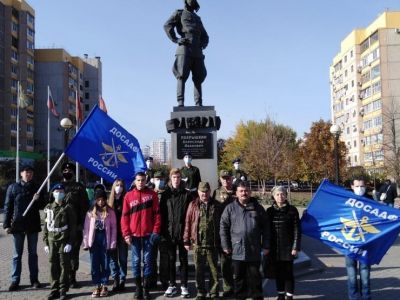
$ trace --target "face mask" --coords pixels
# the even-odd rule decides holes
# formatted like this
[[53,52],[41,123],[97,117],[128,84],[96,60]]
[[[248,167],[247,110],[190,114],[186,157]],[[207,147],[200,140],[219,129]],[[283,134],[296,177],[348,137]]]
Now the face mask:
[[155,180],[154,185],[155,183],[155,188],[159,190],[164,189],[165,185],[165,184],[164,180]]
[[115,193],[117,194],[121,194],[123,189],[124,188],[120,186],[116,186],[115,189]]
[[68,180],[72,179],[73,175],[72,173],[68,172],[64,173],[63,172],[63,177],[67,180]]
[[146,161],[146,165],[148,169],[152,168],[152,164],[154,164],[150,161]]
[[65,195],[63,192],[53,192],[53,196],[55,200],[55,201],[57,204],[61,204],[63,202]]
[[354,193],[359,196],[363,196],[365,194],[366,190],[366,188],[364,187],[354,187]]
[[188,157],[184,157],[184,163],[187,164],[191,163],[192,159],[193,158]]
[[238,170],[240,166],[240,164],[239,163],[235,163],[234,166],[235,170]]

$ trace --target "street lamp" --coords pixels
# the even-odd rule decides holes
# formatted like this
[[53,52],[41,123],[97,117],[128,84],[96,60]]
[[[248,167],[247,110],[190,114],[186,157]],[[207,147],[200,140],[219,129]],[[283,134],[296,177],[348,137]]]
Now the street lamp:
[[[69,131],[74,126],[72,122],[69,118],[64,118],[60,121],[60,125],[64,130],[64,152],[67,147],[68,143]],[[66,160],[68,160],[67,157]]]
[[335,184],[338,185],[339,183],[339,150],[338,143],[341,132],[341,129],[339,125],[333,124],[330,128],[330,133],[334,135],[334,146],[335,166]]

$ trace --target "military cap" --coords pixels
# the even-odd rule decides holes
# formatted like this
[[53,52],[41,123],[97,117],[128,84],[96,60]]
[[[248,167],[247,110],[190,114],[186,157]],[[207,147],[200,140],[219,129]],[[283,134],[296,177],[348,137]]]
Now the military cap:
[[56,184],[52,187],[52,191],[57,190],[62,190],[60,189],[64,190],[65,188],[63,184],[59,183],[57,184]]
[[32,171],[33,173],[34,169],[31,165],[27,164],[23,165],[20,169],[20,172],[27,171]]
[[159,177],[157,178],[164,177],[163,173],[161,172],[163,171],[156,171],[154,174],[154,178],[156,178]]
[[202,192],[206,192],[210,190],[210,186],[208,182],[200,182],[198,188],[198,190]]
[[145,161],[153,161],[153,157],[150,156],[146,158]]
[[74,164],[71,162],[66,162],[62,164],[61,170],[63,171],[67,169],[74,171],[75,171],[75,164]]
[[234,159],[232,163],[234,164],[235,163],[240,163],[241,161],[241,159],[239,158],[235,158],[237,159]]
[[231,177],[232,175],[230,171],[226,170],[222,170],[219,172],[219,176],[222,177]]
[[107,194],[104,190],[100,189],[99,189],[95,192],[94,199],[103,198],[107,199]]

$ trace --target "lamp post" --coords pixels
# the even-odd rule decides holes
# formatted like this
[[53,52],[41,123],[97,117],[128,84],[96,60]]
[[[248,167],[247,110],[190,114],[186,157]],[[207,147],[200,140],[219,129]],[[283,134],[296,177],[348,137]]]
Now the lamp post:
[[[74,126],[72,122],[69,118],[64,118],[60,121],[60,125],[64,130],[64,152],[68,144],[69,130]],[[67,159],[69,158],[65,158],[65,161],[69,160]]]
[[338,185],[339,183],[339,150],[338,143],[341,132],[341,129],[339,125],[333,124],[330,128],[330,133],[334,135],[334,146],[335,166],[335,184]]

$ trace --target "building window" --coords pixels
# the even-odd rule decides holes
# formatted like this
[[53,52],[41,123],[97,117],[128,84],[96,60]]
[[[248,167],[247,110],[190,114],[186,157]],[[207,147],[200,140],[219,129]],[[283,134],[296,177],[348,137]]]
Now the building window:
[[34,142],[33,139],[27,139],[27,146],[32,147],[34,146]]
[[27,13],[27,20],[28,24],[32,25],[34,28],[34,16],[33,16],[29,13]]
[[27,30],[27,35],[33,39],[34,39],[34,30],[28,27]]
[[17,33],[18,33],[19,27],[17,23],[13,22],[12,23],[11,28],[12,26],[11,30],[12,28],[12,32]]
[[375,94],[381,91],[381,82],[379,81],[375,83],[372,86],[372,94]]
[[354,53],[353,54],[353,50],[351,50],[350,55],[350,57],[353,57]]
[[11,116],[16,117],[17,115],[17,108],[11,108]]
[[31,41],[27,40],[27,48],[33,51],[34,49],[34,43]]
[[354,72],[354,65],[351,65],[351,72]]
[[350,128],[348,126],[346,129],[346,133],[349,134],[350,132]]
[[15,60],[16,61],[18,61],[18,53],[14,50],[12,50],[11,53],[11,58]]
[[354,158],[354,162],[357,163],[357,155],[355,155]]
[[88,88],[89,86],[89,82],[87,79],[85,82],[85,88]]
[[12,147],[16,147],[16,138],[15,137],[11,137],[10,142]]
[[354,147],[357,147],[357,143],[355,139],[353,143]]
[[362,53],[368,49],[369,47],[369,40],[368,38],[363,42],[361,43],[360,47],[361,53]]
[[370,45],[371,45],[377,41],[378,41],[379,37],[378,36],[378,31],[375,32],[371,35],[369,39],[370,41]]
[[27,132],[32,133],[33,131],[33,126],[31,124],[27,124]]
[[15,75],[19,74],[18,73],[18,66],[14,64],[11,64],[11,73]]
[[11,123],[11,127],[10,125],[12,131],[17,131],[17,124],[15,123]]
[[377,65],[371,69],[371,79],[374,79],[380,76],[380,65]]
[[85,94],[85,99],[89,99],[90,97],[89,93],[87,91]]

